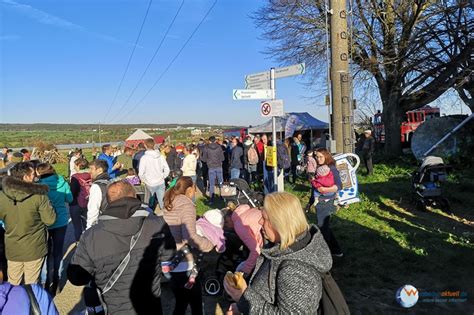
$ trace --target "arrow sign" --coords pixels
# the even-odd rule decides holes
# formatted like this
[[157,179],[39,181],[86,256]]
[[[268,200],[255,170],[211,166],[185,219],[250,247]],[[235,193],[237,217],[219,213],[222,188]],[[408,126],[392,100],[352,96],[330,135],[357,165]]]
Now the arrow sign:
[[268,80],[265,81],[249,83],[246,83],[245,87],[246,89],[259,90],[266,90],[270,89],[270,81]]
[[275,90],[248,90],[234,89],[233,92],[233,99],[236,100],[247,100],[264,99],[268,99],[272,98],[273,92]]
[[246,84],[263,81],[269,81],[270,79],[270,71],[267,71],[263,72],[252,74],[245,76],[245,82]]
[[284,100],[270,100],[272,101],[267,101],[261,102],[260,112],[262,117],[263,117],[284,116],[283,101]]
[[301,64],[297,64],[285,67],[275,69],[275,79],[280,78],[282,78],[292,76],[300,75],[305,73],[305,63],[299,63]]

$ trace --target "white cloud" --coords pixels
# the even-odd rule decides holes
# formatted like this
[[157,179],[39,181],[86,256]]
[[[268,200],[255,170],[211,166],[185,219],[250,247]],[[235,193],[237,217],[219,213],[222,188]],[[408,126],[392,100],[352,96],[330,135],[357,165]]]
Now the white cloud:
[[24,15],[42,24],[49,25],[69,30],[83,32],[87,33],[91,35],[107,41],[115,42],[133,46],[133,43],[125,42],[112,36],[103,34],[97,32],[91,31],[84,27],[62,18],[51,14],[26,4],[22,4],[12,0],[1,0],[2,4],[9,6]]

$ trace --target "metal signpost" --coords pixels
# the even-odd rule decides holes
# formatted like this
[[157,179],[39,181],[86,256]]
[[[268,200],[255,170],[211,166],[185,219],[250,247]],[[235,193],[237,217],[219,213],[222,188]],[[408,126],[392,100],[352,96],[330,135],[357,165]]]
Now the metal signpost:
[[272,139],[273,143],[272,156],[272,160],[274,180],[274,184],[278,191],[283,191],[283,184],[278,185],[278,171],[276,157],[277,140],[276,133],[276,117],[284,115],[282,100],[276,100],[275,79],[305,74],[305,63],[297,64],[280,68],[272,68],[268,71],[247,75],[244,77],[246,90],[233,89],[233,100],[254,100],[259,99],[272,100],[270,101],[262,102],[260,110],[263,117],[272,117]]

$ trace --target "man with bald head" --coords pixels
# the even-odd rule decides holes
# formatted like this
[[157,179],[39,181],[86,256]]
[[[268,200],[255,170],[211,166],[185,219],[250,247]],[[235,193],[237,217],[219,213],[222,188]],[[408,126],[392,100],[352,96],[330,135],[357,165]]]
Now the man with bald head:
[[[157,314],[162,314],[161,307],[161,291],[160,286],[161,262],[170,260],[175,254],[176,246],[168,226],[162,218],[155,215],[142,206],[140,200],[136,198],[135,190],[129,182],[119,181],[109,185],[107,191],[108,204],[99,219],[97,224],[93,226],[82,235],[75,253],[68,268],[68,279],[72,284],[80,286],[85,285],[91,282],[95,285],[83,294],[90,313],[100,312],[102,306],[90,302],[98,300],[97,296],[93,296],[97,291],[94,286],[99,289],[109,314],[129,314],[146,313],[151,310]],[[111,280],[113,274],[115,281]]]

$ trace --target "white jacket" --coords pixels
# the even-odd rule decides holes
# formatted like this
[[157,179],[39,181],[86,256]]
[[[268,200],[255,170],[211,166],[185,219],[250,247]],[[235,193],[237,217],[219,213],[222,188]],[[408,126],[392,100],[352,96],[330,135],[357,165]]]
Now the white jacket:
[[143,156],[140,160],[139,169],[139,176],[142,182],[144,182],[147,186],[152,187],[158,186],[164,184],[164,180],[169,174],[170,170],[165,158],[161,154],[160,152],[153,150],[147,150]]
[[88,229],[93,225],[97,223],[99,215],[100,215],[100,208],[102,201],[102,191],[98,184],[92,184],[90,188],[90,192],[89,197],[87,208],[87,212],[86,229]]
[[194,176],[196,175],[196,171],[197,161],[196,156],[193,154],[188,154],[184,159],[183,161],[183,165],[181,169],[183,173],[183,176]]

